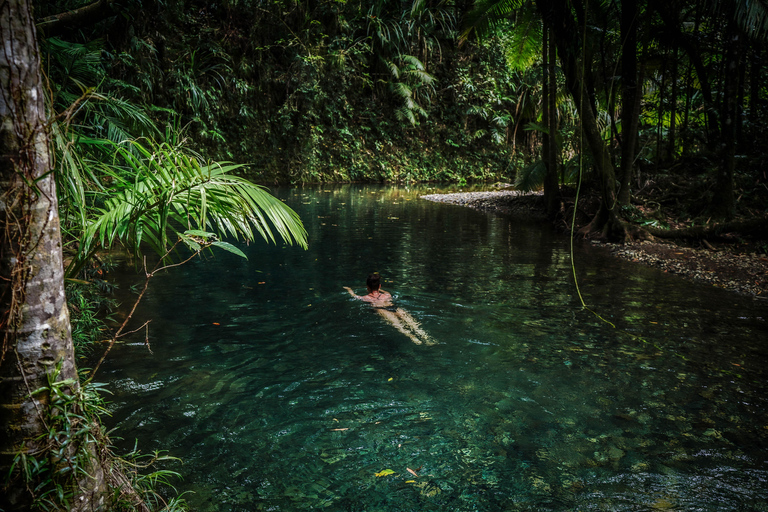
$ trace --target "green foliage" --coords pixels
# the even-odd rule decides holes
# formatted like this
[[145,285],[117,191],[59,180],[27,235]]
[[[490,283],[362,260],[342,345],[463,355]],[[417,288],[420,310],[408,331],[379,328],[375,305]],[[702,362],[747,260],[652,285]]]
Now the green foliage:
[[540,190],[543,188],[545,175],[546,175],[546,164],[541,160],[537,160],[520,170],[514,185],[516,189],[525,192],[530,192]]
[[177,472],[154,467],[161,463],[177,460],[159,452],[144,456],[135,449],[124,457],[118,457],[111,452],[109,440],[103,432],[101,425],[101,417],[109,414],[102,396],[106,392],[103,384],[95,383],[80,385],[73,380],[59,380],[61,366],[60,362],[49,374],[48,385],[31,393],[42,398],[41,405],[47,404],[44,414],[47,431],[29,447],[23,447],[16,456],[10,471],[8,484],[25,490],[30,494],[32,511],[71,510],[80,493],[92,491],[93,482],[103,478],[106,492],[113,494],[107,497],[110,511],[171,511],[186,510],[180,496],[167,501],[157,492],[161,485],[172,488],[171,479],[179,476]]
[[178,494],[172,482],[180,477],[178,472],[160,467],[180,461],[179,459],[168,455],[162,451],[156,451],[151,454],[143,454],[138,449],[135,443],[133,449],[125,455],[113,457],[111,469],[111,503],[114,510],[122,512],[145,511],[179,512],[188,510],[183,494],[167,499],[158,492],[159,489],[169,489]]
[[652,216],[649,217],[638,208],[632,205],[622,206],[621,211],[622,216],[627,220],[635,224],[642,226],[661,228],[668,228],[669,226],[659,214],[660,209],[660,205],[656,204],[656,208]]
[[541,58],[542,38],[542,23],[533,9],[527,9],[520,12],[510,28],[499,35],[505,42],[506,57],[511,71],[522,72],[533,69]]
[[516,10],[521,8],[525,2],[518,0],[479,0],[474,3],[472,10],[467,14],[461,34],[461,40],[466,41],[473,33],[481,37],[486,37],[500,28],[504,23],[503,21],[513,14]]
[[[114,160],[111,164],[102,166],[102,174],[110,178],[110,188],[96,194],[89,219],[80,237],[79,250],[67,269],[68,275],[76,275],[97,250],[110,247],[118,241],[130,249],[140,258],[143,242],[163,258],[180,237],[190,247],[190,238],[183,234],[189,230],[214,231],[218,237],[251,240],[258,236],[269,242],[275,242],[274,229],[285,242],[306,246],[306,233],[296,213],[267,192],[264,188],[232,173],[242,165],[212,162],[202,166],[196,155],[187,153],[182,147],[148,141],[131,141],[113,146]],[[215,243],[211,245],[231,250],[230,246]]]
[[104,280],[109,269],[109,265],[98,264],[90,268],[84,273],[88,280],[69,280],[66,284],[66,292],[71,324],[73,341],[77,356],[83,357],[93,352],[95,344],[110,337],[109,329],[107,324],[114,322],[112,314],[117,305],[115,300],[109,297],[113,287]]
[[[103,97],[121,99],[140,107],[147,117],[163,123],[177,115],[197,152],[215,159],[254,162],[251,178],[263,182],[470,179],[488,175],[505,180],[510,161],[532,162],[540,156],[541,131],[524,131],[532,123],[541,123],[541,25],[538,3],[515,0],[476,1],[468,14],[460,4],[375,0],[364,4],[241,0],[222,2],[167,0],[159,6],[135,2],[121,3],[122,16],[88,32],[78,48],[56,40],[46,43],[64,71],[50,71],[56,98],[69,94],[58,113],[95,85]],[[755,147],[765,123],[765,54],[759,45],[766,35],[765,6],[758,2],[719,2],[639,5],[636,28],[642,45],[635,52],[643,67],[640,135],[636,160],[657,166],[671,159],[716,149],[722,125],[728,20],[735,19],[746,37],[740,41],[741,101],[738,154]],[[587,30],[576,46],[603,138],[618,169],[624,132],[621,122],[623,37],[620,22],[622,3],[546,3],[546,9],[576,8]],[[117,139],[121,129],[135,138],[142,120],[118,102],[92,97],[76,114],[81,117],[91,108],[90,120],[58,131],[59,147],[79,145],[83,150],[58,157],[65,166],[86,169],[88,159],[98,161],[105,146],[83,140]],[[557,95],[558,145],[566,162],[584,151],[574,104],[560,76]],[[86,172],[71,183],[73,197],[80,195],[99,182]],[[77,5],[61,1],[41,3],[40,11],[50,15]],[[67,211],[73,221],[83,222],[82,212]],[[109,43],[93,43],[109,29]]]
[[50,408],[46,413],[47,432],[34,442],[32,451],[23,446],[16,456],[10,471],[11,478],[16,480],[32,497],[32,510],[56,510],[69,509],[79,491],[78,480],[88,478],[95,466],[91,452],[98,435],[92,425],[98,415],[105,412],[104,405],[96,392],[97,384],[81,388],[72,380],[58,380],[60,364],[50,373],[48,386],[33,391],[32,395],[47,395]]

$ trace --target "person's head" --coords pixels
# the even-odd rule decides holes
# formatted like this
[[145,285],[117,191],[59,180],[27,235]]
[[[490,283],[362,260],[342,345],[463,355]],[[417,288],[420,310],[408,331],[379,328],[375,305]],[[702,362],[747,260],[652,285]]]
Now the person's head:
[[366,281],[367,286],[369,290],[374,291],[378,290],[381,285],[381,276],[376,272],[369,275]]

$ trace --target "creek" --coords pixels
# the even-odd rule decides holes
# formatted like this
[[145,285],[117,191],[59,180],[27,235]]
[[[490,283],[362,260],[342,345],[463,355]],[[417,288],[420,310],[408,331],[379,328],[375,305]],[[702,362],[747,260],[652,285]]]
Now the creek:
[[[582,295],[592,311],[582,308],[575,290],[568,239],[545,226],[520,223],[501,216],[419,199],[417,195],[442,191],[426,187],[340,185],[273,190],[299,213],[309,233],[309,250],[278,244],[240,244],[249,260],[219,251],[154,278],[134,324],[148,320],[152,353],[146,351],[143,332],[113,350],[96,379],[111,384],[111,419],[125,448],[137,443],[144,453],[161,448],[184,461],[173,468],[185,476],[177,486],[195,511],[316,510],[342,511],[657,510],[768,510],[768,380],[768,324],[765,303],[613,258],[602,249],[577,243],[573,261]],[[399,307],[408,311],[437,343],[417,345],[343,290],[345,285],[365,294],[365,277],[378,270]],[[140,281],[131,268],[118,277],[124,283]]]

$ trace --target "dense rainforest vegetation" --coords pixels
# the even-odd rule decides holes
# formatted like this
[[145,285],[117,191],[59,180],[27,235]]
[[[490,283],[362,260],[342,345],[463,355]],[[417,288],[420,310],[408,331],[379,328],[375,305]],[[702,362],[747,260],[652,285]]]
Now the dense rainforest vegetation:
[[[505,181],[527,191],[542,190],[550,216],[565,215],[577,189],[592,193],[596,203],[582,229],[618,239],[636,235],[627,222],[634,222],[657,236],[716,236],[726,231],[765,235],[768,198],[767,151],[761,143],[768,119],[767,61],[768,7],[762,0],[478,1],[349,2],[339,1],[56,0],[31,2],[41,60],[44,118],[27,138],[18,128],[9,139],[28,140],[44,132],[50,141],[59,204],[47,207],[60,211],[67,277],[75,284],[99,283],[104,268],[99,253],[118,241],[132,248],[140,262],[146,246],[161,256],[158,268],[184,261],[176,249],[185,245],[194,255],[206,247],[238,251],[221,240],[226,236],[274,239],[260,212],[276,207],[281,213],[270,219],[282,238],[304,244],[300,222],[252,184],[366,181]],[[4,204],[11,204],[8,194],[45,180],[49,172],[31,165],[20,182],[15,159],[5,157]],[[33,299],[4,284],[3,361],[13,345],[8,326],[19,300]],[[7,3],[7,20],[22,20],[28,2]],[[38,85],[14,82],[4,70],[3,91],[32,90]],[[52,389],[63,417],[70,413],[69,394]],[[33,476],[34,459],[16,458],[13,467]],[[21,32],[11,25],[2,34],[4,42],[17,41]],[[680,229],[668,230],[664,215],[673,210]],[[31,98],[14,93],[4,97],[4,106]],[[50,498],[44,487],[30,489],[30,496]],[[72,311],[90,316],[87,300]],[[17,259],[10,258],[3,272],[13,274]],[[3,258],[23,250],[11,243]],[[34,46],[23,59],[36,64]],[[141,508],[133,494],[123,504]],[[6,239],[20,234],[6,230]]]
[[[618,217],[634,219],[644,216],[630,207],[631,195],[652,194],[651,216],[663,206],[687,205],[681,215],[689,219],[729,218],[736,214],[736,199],[746,200],[739,215],[761,215],[766,191],[765,152],[759,143],[766,120],[766,5],[753,1],[541,2],[511,0],[468,2],[223,2],[106,0],[98,2],[38,2],[35,13],[46,44],[50,84],[70,103],[91,86],[107,100],[95,109],[106,110],[111,101],[130,106],[132,112],[85,122],[106,138],[154,134],[159,126],[183,127],[196,150],[215,159],[250,163],[249,176],[262,183],[301,183],[327,181],[516,181],[520,188],[555,190],[559,184],[575,184],[579,174],[603,194],[604,204],[618,203],[625,209]],[[560,206],[555,192],[547,194],[552,216]],[[598,225],[619,220],[603,210]]]

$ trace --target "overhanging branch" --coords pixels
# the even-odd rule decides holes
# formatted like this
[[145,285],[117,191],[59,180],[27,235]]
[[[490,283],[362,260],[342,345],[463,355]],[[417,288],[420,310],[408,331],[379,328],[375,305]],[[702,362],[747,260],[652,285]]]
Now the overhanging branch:
[[52,37],[60,35],[68,31],[82,27],[92,25],[106,18],[115,14],[113,7],[115,0],[97,0],[97,1],[79,8],[55,15],[46,17],[37,22],[37,29],[43,33],[45,37]]

